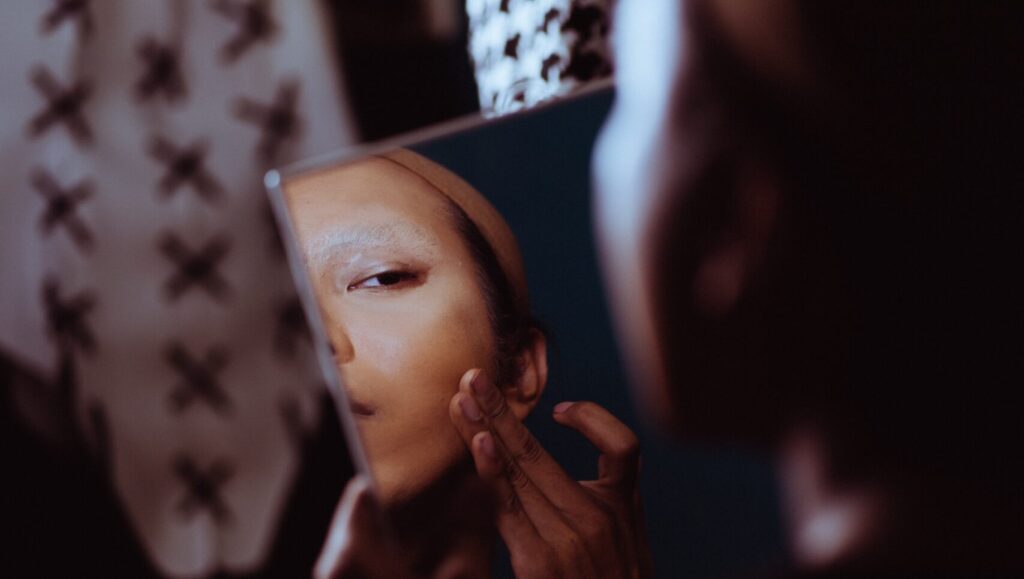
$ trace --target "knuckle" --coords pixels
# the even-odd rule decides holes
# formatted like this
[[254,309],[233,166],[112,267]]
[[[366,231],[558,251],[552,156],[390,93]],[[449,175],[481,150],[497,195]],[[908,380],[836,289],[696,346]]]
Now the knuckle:
[[516,489],[520,490],[526,487],[528,480],[524,471],[516,464],[515,460],[510,459],[505,462],[505,474],[511,485]]
[[496,400],[493,400],[488,406],[487,415],[493,420],[499,419],[508,412],[508,405],[504,397],[496,394]]
[[524,427],[519,430],[518,439],[518,444],[519,452],[513,457],[517,460],[533,463],[538,461],[543,454],[543,450],[536,438]]
[[513,492],[506,495],[501,502],[501,507],[504,512],[509,513],[518,513],[522,511],[522,504],[517,494]]

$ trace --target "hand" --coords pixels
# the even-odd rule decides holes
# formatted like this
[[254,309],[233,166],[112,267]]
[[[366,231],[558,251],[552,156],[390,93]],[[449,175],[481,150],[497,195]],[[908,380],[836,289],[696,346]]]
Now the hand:
[[[315,567],[313,576],[318,579],[358,578],[363,579],[414,579],[418,576],[411,571],[410,564],[387,527],[386,515],[373,495],[368,479],[365,475],[359,475],[350,481],[339,503],[324,546]],[[493,498],[488,490],[478,485],[467,485],[460,494],[464,507],[459,512],[462,519],[452,523],[467,530],[454,538],[428,577],[439,579],[482,579],[490,576],[490,548],[493,537]]]
[[600,406],[590,402],[563,402],[555,407],[554,419],[559,423],[579,431],[601,451],[598,480],[578,482],[572,479],[540,445],[509,408],[503,395],[486,377],[481,370],[467,371],[460,382],[460,391],[452,399],[449,410],[454,424],[471,450],[479,475],[493,486],[499,502],[498,529],[509,549],[516,578],[551,577],[589,577],[643,578],[651,576],[651,561],[643,524],[637,481],[640,462],[637,439],[633,432]]

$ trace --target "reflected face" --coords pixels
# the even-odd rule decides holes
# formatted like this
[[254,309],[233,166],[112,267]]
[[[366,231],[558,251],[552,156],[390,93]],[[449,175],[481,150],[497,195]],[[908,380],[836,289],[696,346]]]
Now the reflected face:
[[491,367],[496,352],[488,319],[487,306],[472,257],[455,227],[446,198],[424,180],[396,164],[383,159],[371,159],[300,180],[287,188],[288,203],[338,363],[382,501],[390,504],[414,495],[464,458],[466,451],[448,416],[448,405],[464,372],[473,367]]

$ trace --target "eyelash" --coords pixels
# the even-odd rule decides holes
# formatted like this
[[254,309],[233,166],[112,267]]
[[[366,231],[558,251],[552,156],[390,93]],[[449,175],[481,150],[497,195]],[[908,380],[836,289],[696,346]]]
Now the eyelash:
[[[397,270],[387,270],[365,278],[348,286],[349,291],[357,289],[384,290],[388,290],[406,283],[417,279],[418,275],[413,272]],[[377,285],[366,285],[367,281],[378,280]],[[385,283],[389,281],[392,283]]]

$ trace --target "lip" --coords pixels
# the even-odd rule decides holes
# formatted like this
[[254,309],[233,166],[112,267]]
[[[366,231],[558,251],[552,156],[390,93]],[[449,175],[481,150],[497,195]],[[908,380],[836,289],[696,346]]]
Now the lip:
[[350,400],[349,403],[350,410],[356,417],[369,417],[375,415],[376,411],[375,408],[370,405],[360,401]]

